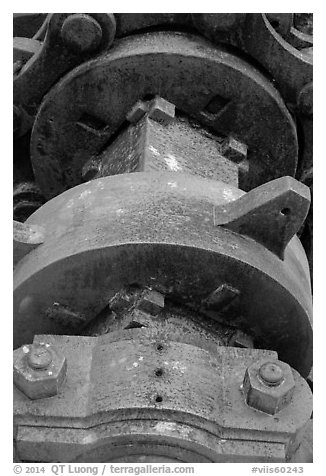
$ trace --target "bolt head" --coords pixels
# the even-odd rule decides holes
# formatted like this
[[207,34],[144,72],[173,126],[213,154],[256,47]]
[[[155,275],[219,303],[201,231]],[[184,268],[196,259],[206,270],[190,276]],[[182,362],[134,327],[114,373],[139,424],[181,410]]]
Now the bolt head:
[[283,370],[280,366],[273,362],[266,362],[260,367],[259,371],[259,375],[265,384],[272,386],[280,385],[283,380]]
[[66,358],[58,353],[52,345],[35,343],[31,345],[26,345],[14,351],[13,379],[15,384],[25,395],[31,399],[38,399],[45,398],[57,395],[64,381],[66,375],[67,365]]
[[253,408],[272,415],[276,414],[289,404],[293,395],[295,387],[295,381],[290,366],[283,362],[266,360],[256,362],[247,368],[244,378],[243,385],[243,389],[247,404]]
[[64,22],[61,29],[61,36],[65,43],[72,49],[78,52],[90,52],[96,50],[100,45],[102,38],[102,29],[99,23],[92,17],[86,14],[72,14],[67,17]]
[[47,369],[52,362],[52,354],[44,344],[38,344],[36,343],[31,346],[27,354],[27,360],[28,364],[31,368],[36,370],[39,369]]

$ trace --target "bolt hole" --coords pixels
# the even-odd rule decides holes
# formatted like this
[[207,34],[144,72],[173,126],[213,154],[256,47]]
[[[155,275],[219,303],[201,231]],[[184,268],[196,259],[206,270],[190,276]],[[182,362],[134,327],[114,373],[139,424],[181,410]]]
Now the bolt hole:
[[158,344],[157,347],[157,349],[158,351],[162,351],[164,347],[163,346],[162,344]]
[[162,396],[158,395],[155,400],[155,402],[160,403],[164,400],[163,399]]
[[281,209],[280,213],[285,216],[289,215],[291,211],[290,208],[284,207],[286,208]]
[[157,377],[161,377],[163,374],[164,373],[162,368],[158,368],[155,372],[155,374]]

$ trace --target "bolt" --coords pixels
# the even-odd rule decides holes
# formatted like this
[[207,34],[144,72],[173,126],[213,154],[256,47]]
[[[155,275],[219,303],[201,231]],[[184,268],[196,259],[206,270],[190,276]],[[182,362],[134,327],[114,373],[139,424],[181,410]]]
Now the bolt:
[[67,362],[65,356],[61,355],[52,345],[47,345],[44,343],[35,343],[31,345],[25,345],[14,351],[13,379],[15,386],[31,399],[38,399],[45,398],[57,395],[64,381],[67,370]]
[[47,369],[52,362],[52,355],[50,351],[46,348],[45,344],[33,344],[30,349],[27,355],[27,361],[30,367],[34,369]]
[[99,23],[92,17],[86,14],[74,14],[67,17],[64,22],[61,29],[61,35],[65,43],[74,50],[81,52],[90,52],[98,48],[102,39],[102,29]]
[[299,111],[300,112],[305,115],[309,116],[313,114],[313,83],[311,82],[304,86],[299,93],[297,103]]
[[267,362],[260,367],[259,371],[259,375],[266,384],[271,386],[275,386],[280,385],[280,384],[283,380],[284,373],[283,372],[282,368],[276,364],[272,362]]
[[277,360],[275,361],[265,360],[265,362],[259,361],[255,362],[247,368],[245,374],[243,382],[243,391],[248,405],[253,408],[272,415],[276,414],[290,403],[295,389],[295,382],[292,370],[288,365]]

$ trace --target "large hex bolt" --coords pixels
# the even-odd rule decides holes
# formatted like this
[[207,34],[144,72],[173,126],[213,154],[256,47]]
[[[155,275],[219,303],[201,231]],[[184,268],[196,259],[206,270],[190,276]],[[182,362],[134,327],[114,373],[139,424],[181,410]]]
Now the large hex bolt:
[[247,404],[253,408],[269,414],[273,415],[280,411],[288,405],[292,398],[294,392],[295,384],[294,378],[290,366],[283,362],[277,361],[258,361],[249,366],[246,371],[243,383],[243,389],[246,399]]
[[61,29],[61,36],[66,44],[73,49],[82,52],[90,52],[96,50],[100,44],[102,39],[102,29],[100,24],[93,18],[89,15],[79,13],[68,16],[64,22]]
[[57,395],[65,379],[67,368],[66,358],[58,353],[52,345],[44,343],[35,343],[31,345],[26,345],[14,351],[13,379],[15,384],[25,395],[31,399],[38,399],[45,398]]

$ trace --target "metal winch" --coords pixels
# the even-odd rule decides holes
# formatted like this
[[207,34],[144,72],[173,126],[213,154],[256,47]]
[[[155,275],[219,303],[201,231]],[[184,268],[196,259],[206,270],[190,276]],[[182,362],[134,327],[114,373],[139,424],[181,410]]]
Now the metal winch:
[[[14,167],[14,439],[15,459],[30,462],[311,462],[312,395],[308,378],[312,365],[311,241],[312,227],[310,207],[312,183],[312,26],[310,14],[69,14],[17,15],[14,45],[15,162]],[[305,251],[296,233],[304,235]]]

